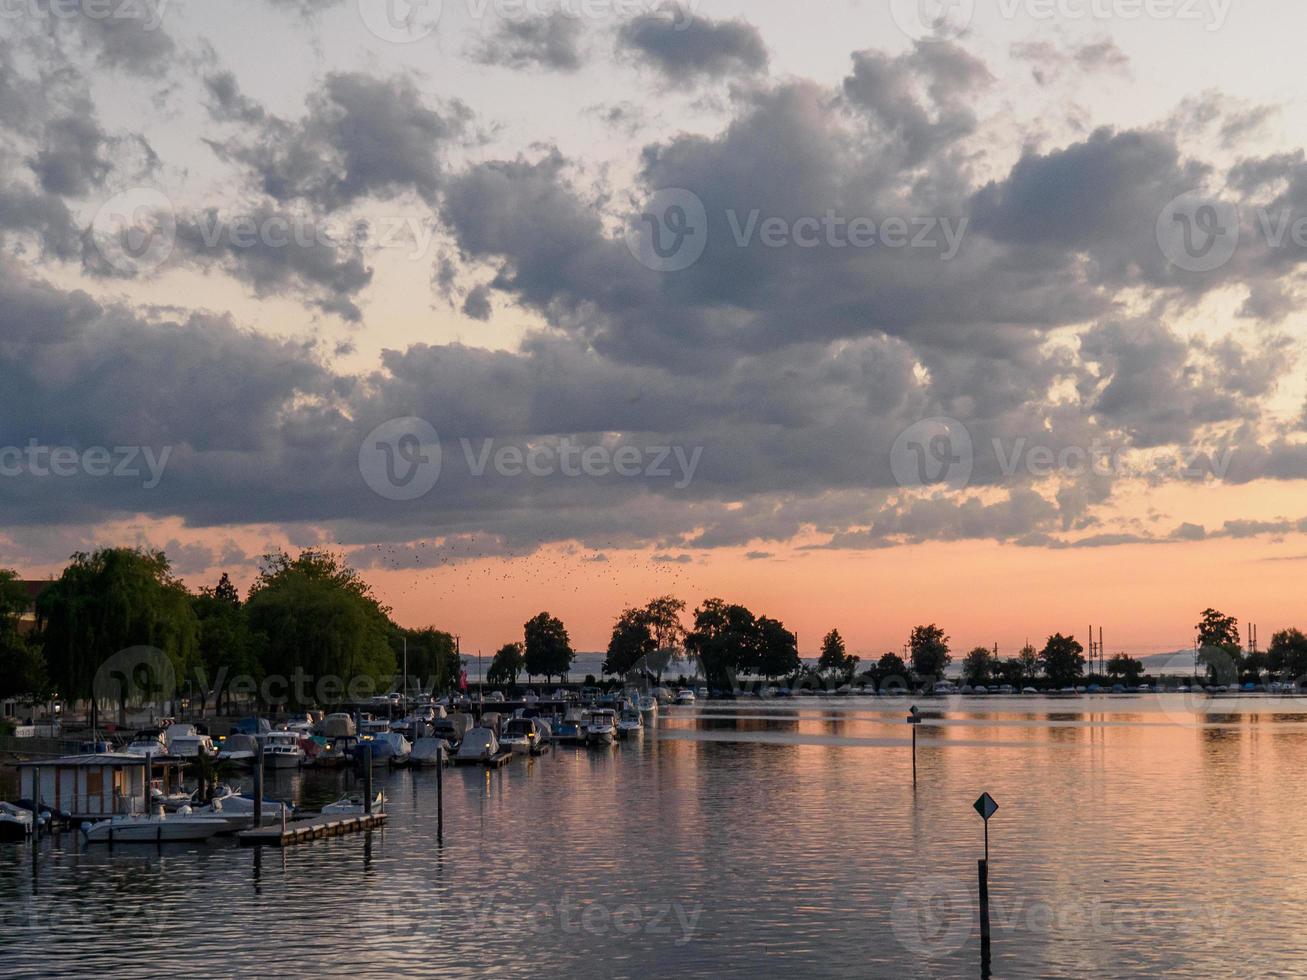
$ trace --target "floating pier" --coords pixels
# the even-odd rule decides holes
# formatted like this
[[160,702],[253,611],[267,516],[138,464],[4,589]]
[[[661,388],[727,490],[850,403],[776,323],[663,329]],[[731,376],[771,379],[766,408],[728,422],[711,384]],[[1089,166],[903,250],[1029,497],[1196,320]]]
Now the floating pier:
[[284,847],[315,840],[383,827],[389,815],[385,813],[338,816],[328,815],[292,821],[283,826],[278,825],[241,831],[237,836],[242,846],[261,846]]
[[500,768],[509,762],[513,757],[513,752],[509,750],[504,750],[488,758],[462,759],[454,757],[451,761],[454,766],[477,765],[483,765],[488,768]]

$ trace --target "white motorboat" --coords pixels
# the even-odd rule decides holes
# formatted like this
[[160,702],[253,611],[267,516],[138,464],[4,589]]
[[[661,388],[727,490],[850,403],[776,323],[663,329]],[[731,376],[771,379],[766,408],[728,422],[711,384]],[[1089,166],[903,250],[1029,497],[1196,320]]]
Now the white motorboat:
[[194,734],[178,736],[171,739],[168,752],[170,756],[177,758],[193,759],[201,756],[212,758],[219,754],[209,735]]
[[223,742],[219,754],[219,761],[244,766],[252,766],[257,759],[258,741],[253,735],[235,733],[228,736]]
[[689,689],[681,689],[676,693],[675,702],[678,705],[693,705],[696,701],[696,697],[695,692]]
[[619,738],[626,738],[641,735],[644,729],[641,712],[637,709],[627,707],[619,714],[617,722],[617,734]]
[[644,695],[639,698],[638,707],[642,715],[656,716],[658,712],[658,700],[651,695]]
[[33,813],[29,810],[4,802],[0,802],[0,842],[11,841],[21,841],[32,835],[34,826]]
[[129,743],[120,753],[140,757],[153,756],[166,756],[169,751],[162,732],[156,729],[150,729],[137,732]]
[[221,817],[200,815],[187,811],[171,814],[158,813],[148,816],[123,816],[86,825],[81,829],[89,843],[202,841],[231,829],[229,822]]
[[501,748],[509,749],[516,754],[539,755],[548,747],[550,740],[550,729],[545,722],[537,718],[516,717],[508,720],[499,739]]
[[602,708],[591,711],[585,727],[586,738],[587,744],[596,744],[609,745],[614,744],[617,738],[617,713],[612,709]]
[[[252,828],[254,824],[254,801],[253,797],[236,794],[224,786],[227,792],[216,796],[207,806],[191,808],[194,815],[224,820],[228,825],[229,832]],[[282,811],[286,810],[286,819],[291,819],[292,811],[285,803],[264,798],[262,816],[262,825],[267,826],[280,823],[282,819]]]
[[300,744],[300,736],[297,732],[279,731],[270,731],[260,736],[263,752],[265,769],[298,768],[305,762],[306,754]]
[[[356,815],[363,815],[365,811],[365,798],[361,796],[352,796],[346,795],[334,803],[324,806],[321,811],[323,815],[345,816]],[[385,802],[382,792],[376,792],[373,802],[373,812],[380,812]]]
[[444,738],[428,737],[418,738],[412,748],[409,758],[411,765],[422,767],[434,767],[450,757],[450,748],[448,743]]
[[456,762],[464,763],[471,762],[484,762],[495,757],[500,751],[497,735],[492,729],[479,727],[469,730],[461,741],[455,758]]
[[380,764],[401,765],[407,764],[411,754],[411,746],[407,739],[397,732],[386,731],[373,736],[361,745],[369,745],[372,750],[372,761],[374,765]]

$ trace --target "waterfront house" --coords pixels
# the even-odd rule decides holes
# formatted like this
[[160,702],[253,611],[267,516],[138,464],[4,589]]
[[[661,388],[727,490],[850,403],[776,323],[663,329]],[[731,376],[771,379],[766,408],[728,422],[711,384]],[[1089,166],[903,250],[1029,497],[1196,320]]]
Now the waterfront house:
[[19,763],[19,796],[68,814],[76,821],[103,819],[111,816],[146,812],[147,784],[152,777],[165,797],[180,788],[183,760],[141,757],[117,753],[96,753]]

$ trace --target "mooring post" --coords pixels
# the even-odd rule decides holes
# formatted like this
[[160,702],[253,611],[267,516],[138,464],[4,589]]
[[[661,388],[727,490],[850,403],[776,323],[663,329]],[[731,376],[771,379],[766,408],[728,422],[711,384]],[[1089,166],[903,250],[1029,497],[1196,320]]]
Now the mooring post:
[[257,829],[262,827],[264,788],[264,746],[261,741],[257,749],[254,772],[254,827]]
[[[32,803],[34,828],[37,837],[39,838],[40,825],[41,791],[41,768],[38,766],[31,769],[33,782],[31,799]],[[53,818],[50,825],[53,826]]]
[[372,747],[370,743],[365,743],[363,755],[364,775],[364,814],[371,817],[373,811],[373,790],[372,767]]
[[913,784],[915,789],[917,781],[917,729],[921,722],[921,717],[920,712],[917,706],[913,705],[910,709],[910,713],[906,719],[911,728],[912,734],[912,768]]
[[437,826],[437,839],[438,845],[443,845],[443,784],[444,750],[443,743],[437,748],[437,769],[436,780],[438,815]]

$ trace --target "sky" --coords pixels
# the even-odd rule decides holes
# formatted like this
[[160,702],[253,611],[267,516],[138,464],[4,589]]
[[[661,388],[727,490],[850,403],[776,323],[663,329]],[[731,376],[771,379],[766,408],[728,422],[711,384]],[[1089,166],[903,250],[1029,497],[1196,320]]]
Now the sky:
[[1269,634],[1298,623],[1307,553],[1307,403],[1300,265],[1307,256],[1306,106],[1295,44],[1307,29],[1307,8],[1287,0],[872,0],[826,3],[628,0],[4,0],[0,17],[0,564],[32,578],[56,574],[72,552],[113,544],[163,548],[193,589],[228,574],[248,586],[268,551],[328,547],[358,567],[401,623],[455,631],[468,652],[496,650],[543,608],[563,618],[578,649],[602,649],[619,610],[669,592],[694,605],[716,595],[785,621],[809,656],[832,627],[864,658],[900,648],[915,623],[940,622],[958,652],[1102,626],[1108,649],[1148,654],[1189,647],[1201,609],[1214,605]]

